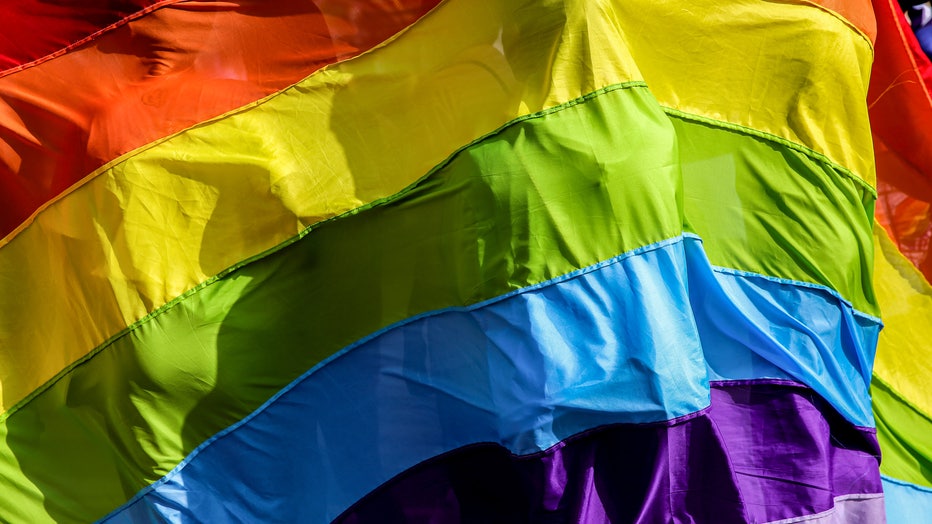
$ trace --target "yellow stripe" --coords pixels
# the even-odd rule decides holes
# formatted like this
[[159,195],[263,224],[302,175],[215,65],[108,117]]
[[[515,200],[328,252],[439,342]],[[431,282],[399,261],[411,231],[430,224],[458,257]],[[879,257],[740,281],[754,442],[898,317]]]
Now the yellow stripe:
[[871,186],[875,183],[872,143],[865,100],[873,54],[870,42],[834,14],[814,5],[755,0],[702,0],[686,2],[675,0],[647,0],[631,2],[615,1],[617,21],[625,26],[625,40],[646,82],[662,105],[687,112],[760,130],[811,148],[851,171]]
[[[869,60],[869,44],[838,18],[814,6],[702,0],[697,3],[615,0],[524,1],[507,3],[448,0],[395,41],[361,57],[320,71],[284,92],[135,152],[102,170],[81,187],[49,206],[0,251],[0,409],[5,410],[112,335],[223,269],[286,240],[309,225],[402,189],[458,148],[518,116],[550,107],[612,84],[646,78],[665,106],[759,129],[805,145],[861,173],[868,170],[849,155],[870,150],[870,137],[858,123],[863,111],[842,111],[854,97],[863,105],[861,79],[847,75],[852,58]],[[821,133],[818,125],[847,114],[846,124]]]
[[892,387],[921,412],[932,415],[932,391],[928,384],[928,379],[932,374],[932,331],[932,288],[915,266],[901,254],[886,232],[879,226],[875,226],[875,252],[874,285],[883,315],[884,327],[880,335],[874,367],[874,374]]

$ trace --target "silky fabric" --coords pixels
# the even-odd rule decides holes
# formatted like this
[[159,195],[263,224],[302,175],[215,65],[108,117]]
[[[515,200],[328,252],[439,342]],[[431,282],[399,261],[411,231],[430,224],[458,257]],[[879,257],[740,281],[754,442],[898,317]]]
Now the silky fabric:
[[[399,472],[462,446],[492,441],[517,454],[534,453],[605,424],[672,424],[709,410],[709,378],[794,380],[836,411],[842,428],[860,434],[872,424],[866,388],[879,321],[870,277],[873,164],[864,99],[872,50],[863,0],[832,9],[833,3],[700,0],[687,10],[673,2],[560,0],[497,2],[449,0],[367,49],[349,50],[336,38],[331,56],[359,55],[316,70],[294,84],[210,118],[172,124],[153,135],[128,136],[117,103],[97,167],[71,168],[85,142],[67,139],[76,156],[47,140],[58,118],[33,120],[27,101],[57,101],[49,91],[22,92],[3,124],[27,129],[0,145],[48,144],[51,172],[67,168],[78,183],[50,192],[0,243],[0,491],[0,521],[88,522],[121,508],[138,518],[199,519],[199,513],[253,520],[267,514],[334,517]],[[180,24],[156,62],[128,60],[166,82],[189,72],[167,58],[195,39]],[[835,502],[854,509],[857,499],[829,493],[792,516],[821,519]],[[191,90],[226,95],[192,79],[155,101],[171,108]],[[89,46],[129,27],[129,33],[161,20],[155,11],[88,39]],[[17,79],[79,55],[71,48],[0,79]],[[9,154],[12,176],[42,185],[47,172],[32,175]],[[186,1],[179,9],[203,10],[205,22],[220,4]],[[283,450],[300,450],[317,460],[284,460]],[[851,466],[868,477],[877,472],[875,460]],[[814,435],[805,448],[820,451],[826,441]],[[353,36],[352,8],[339,18]],[[306,486],[325,486],[305,505]],[[85,114],[61,99],[62,114]],[[400,1],[373,0],[378,7],[401,8]],[[336,422],[310,427],[319,416]],[[275,478],[294,481],[283,491]]]
[[379,0],[355,2],[351,13],[343,3],[330,0],[292,1],[182,2],[161,8],[99,36],[64,55],[0,79],[0,181],[5,205],[0,213],[0,238],[16,230],[36,211],[123,154],[266,97],[302,79],[326,65],[353,57],[380,44],[418,19],[437,2],[413,0],[388,4]]
[[[765,522],[801,517],[834,509],[837,498],[864,495],[865,516],[882,519],[883,504],[875,504],[882,487],[876,468],[880,454],[873,431],[855,429],[805,388],[777,382],[752,382],[741,384],[726,382],[712,385],[711,408],[696,415],[662,424],[605,426],[575,436],[539,453],[518,457],[499,445],[481,443],[450,451],[401,473],[343,513],[335,522],[547,522]],[[104,522],[131,522],[146,515],[158,515],[171,521],[249,519],[273,514],[282,519],[327,520],[304,504],[269,505],[232,481],[215,480],[211,485],[224,487],[208,499],[191,496],[197,488],[181,476]],[[267,475],[250,467],[260,459],[243,466],[273,490],[292,490],[299,481],[305,493],[319,493],[322,483],[286,467],[287,475]],[[301,447],[310,452],[313,443]]]
[[[843,346],[847,353],[870,352],[876,338],[877,324],[834,341],[837,333],[858,327],[837,297],[803,286],[789,294],[790,285],[752,276],[739,277],[715,271],[705,259],[699,239],[688,237],[658,244],[551,282],[463,310],[442,310],[395,325],[355,344],[304,376],[246,420],[216,435],[152,488],[141,491],[127,513],[182,506],[179,500],[219,518],[233,500],[259,500],[247,485],[214,473],[229,463],[262,478],[262,486],[281,474],[302,486],[302,513],[290,513],[294,519],[328,520],[379,483],[435,455],[476,443],[495,442],[514,454],[536,453],[585,430],[614,422],[649,423],[687,416],[708,407],[707,364],[722,366],[723,357],[733,378],[760,379],[754,361],[770,359],[783,369],[796,372],[824,398],[860,400],[868,386],[862,370],[829,347]],[[259,515],[266,509],[247,502],[232,514]],[[834,317],[836,323],[820,334],[803,328]],[[286,425],[294,436],[287,446],[267,436],[283,434]],[[859,433],[863,431],[838,415],[838,429]],[[748,450],[746,460],[762,452],[745,442],[726,443]],[[854,413],[865,424],[872,423],[869,404]],[[771,320],[749,318],[741,311],[761,311]],[[864,475],[863,462],[849,466],[852,475]],[[693,308],[716,312],[716,316],[694,315]],[[218,495],[199,498],[208,487]],[[786,305],[776,301],[790,296]]]
[[883,476],[882,479],[887,511],[887,523],[900,523],[919,524],[925,521],[932,512],[932,489],[918,486],[891,477]]

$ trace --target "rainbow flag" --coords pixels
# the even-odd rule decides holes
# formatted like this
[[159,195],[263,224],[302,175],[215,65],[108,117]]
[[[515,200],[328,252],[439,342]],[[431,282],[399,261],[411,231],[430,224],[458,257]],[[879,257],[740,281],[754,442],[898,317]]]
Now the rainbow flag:
[[[912,353],[883,352],[895,334],[923,326],[924,287],[900,320],[888,317],[872,387],[872,372],[883,312],[902,295],[888,273],[906,266],[884,256],[894,244],[873,227],[878,187],[867,101],[872,62],[883,39],[869,1],[446,0],[102,1],[15,0],[0,10],[0,522],[587,522],[882,522],[885,488],[928,484],[909,460],[923,435],[905,395],[920,392],[923,362],[911,368]],[[917,373],[908,391],[892,370]]]

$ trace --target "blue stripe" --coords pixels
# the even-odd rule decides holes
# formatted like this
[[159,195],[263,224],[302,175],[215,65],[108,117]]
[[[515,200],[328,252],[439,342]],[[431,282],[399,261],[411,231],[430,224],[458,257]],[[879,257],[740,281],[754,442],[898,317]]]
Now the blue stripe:
[[807,283],[799,283],[711,266],[701,249],[687,249],[691,302],[709,370],[710,380],[750,380],[764,378],[788,379],[798,381],[815,390],[853,424],[864,427],[875,427],[869,391],[874,354],[881,326],[880,319],[855,311],[850,303],[831,290]]
[[932,518],[932,489],[918,486],[898,479],[882,476],[887,522],[894,524],[927,524]]
[[877,324],[862,325],[849,305],[828,291],[712,269],[698,239],[689,236],[660,243],[538,286],[469,308],[448,309],[407,321],[357,343],[306,374],[244,420],[202,445],[174,470],[112,515],[111,522],[147,520],[154,512],[173,522],[242,520],[329,521],[378,485],[424,460],[471,443],[495,442],[520,455],[543,450],[574,434],[603,424],[660,422],[694,413],[709,405],[709,373],[713,379],[793,378],[817,389],[847,417],[865,426],[871,411],[860,411],[859,386],[845,381],[863,374],[859,366],[874,346],[862,344],[876,336]]

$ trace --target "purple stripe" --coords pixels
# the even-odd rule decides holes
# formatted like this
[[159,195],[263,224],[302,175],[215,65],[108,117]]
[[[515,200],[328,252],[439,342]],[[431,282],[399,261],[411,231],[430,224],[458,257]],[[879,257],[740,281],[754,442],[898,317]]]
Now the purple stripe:
[[433,458],[399,475],[358,502],[335,521],[341,524],[423,522],[544,523],[555,522],[764,522],[816,514],[832,509],[837,497],[882,492],[877,441],[874,431],[849,424],[810,389],[782,384],[713,384],[711,410],[675,424],[622,424],[607,426],[576,435],[539,454],[516,456],[497,444],[476,444]]

